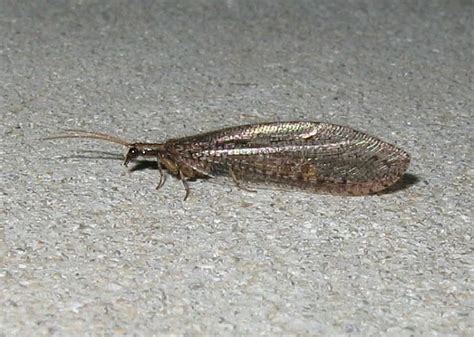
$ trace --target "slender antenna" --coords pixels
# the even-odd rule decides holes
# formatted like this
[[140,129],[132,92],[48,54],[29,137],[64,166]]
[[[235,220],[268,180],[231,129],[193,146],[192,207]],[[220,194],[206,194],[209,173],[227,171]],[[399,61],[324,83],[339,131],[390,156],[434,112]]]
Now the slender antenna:
[[72,129],[66,129],[64,133],[44,138],[46,140],[60,139],[69,138],[75,138],[96,139],[106,141],[113,143],[119,144],[125,146],[130,146],[131,142],[121,138],[111,135],[105,133],[80,130]]

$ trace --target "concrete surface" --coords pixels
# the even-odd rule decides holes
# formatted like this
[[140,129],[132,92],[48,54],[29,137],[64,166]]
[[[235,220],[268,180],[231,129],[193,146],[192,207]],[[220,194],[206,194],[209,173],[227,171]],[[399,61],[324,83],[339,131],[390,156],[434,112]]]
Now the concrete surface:
[[[473,6],[471,1],[238,1],[0,1],[0,103],[1,119],[0,336],[154,335],[464,336],[473,335],[472,247],[473,141]],[[111,144],[88,141],[44,141],[40,139],[67,128],[105,131],[132,139],[156,141],[243,123],[295,119],[320,120],[349,125],[396,143],[413,155],[406,184],[391,193],[369,197],[349,198],[263,188],[255,194],[240,190],[225,181],[199,181],[192,183],[192,196],[184,203],[181,183],[171,178],[160,192],[154,190],[159,173],[144,164],[132,173],[121,165],[122,149]]]

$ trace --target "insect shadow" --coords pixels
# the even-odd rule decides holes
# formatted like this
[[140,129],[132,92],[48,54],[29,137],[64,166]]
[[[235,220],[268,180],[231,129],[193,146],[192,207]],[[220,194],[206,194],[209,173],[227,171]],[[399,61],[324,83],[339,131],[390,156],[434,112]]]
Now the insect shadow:
[[407,189],[416,184],[420,182],[421,180],[418,176],[409,173],[405,173],[397,182],[388,188],[384,190],[377,193],[381,195],[394,193],[395,192]]
[[136,160],[135,159],[134,164],[129,170],[131,172],[139,171],[144,170],[150,169],[151,170],[158,170],[158,164],[156,161],[144,160]]
[[63,156],[58,157],[56,158],[60,160],[73,159],[79,159],[110,160],[119,160],[123,161],[124,159],[123,155],[118,155],[117,153],[102,151],[93,151],[89,150],[87,151],[79,151],[84,154],[82,154]]

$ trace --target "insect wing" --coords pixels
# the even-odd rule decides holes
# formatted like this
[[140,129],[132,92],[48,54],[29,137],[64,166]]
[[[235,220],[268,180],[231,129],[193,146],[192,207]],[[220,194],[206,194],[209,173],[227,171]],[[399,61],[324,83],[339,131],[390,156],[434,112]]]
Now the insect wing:
[[409,162],[409,155],[402,150],[379,139],[347,127],[327,123],[309,122],[285,122],[248,125],[226,129],[188,138],[192,146],[185,146],[190,156],[197,160],[212,163],[215,171],[233,170],[239,179],[254,181],[268,181],[327,191],[339,194],[367,194],[381,190],[397,181],[407,169]]

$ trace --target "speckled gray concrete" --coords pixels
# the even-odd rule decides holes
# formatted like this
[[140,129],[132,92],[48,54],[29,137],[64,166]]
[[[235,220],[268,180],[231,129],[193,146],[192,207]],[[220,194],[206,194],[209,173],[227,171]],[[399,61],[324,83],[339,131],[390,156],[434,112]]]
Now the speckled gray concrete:
[[[0,241],[0,336],[114,334],[392,336],[472,336],[472,222],[473,167],[472,149],[473,7],[470,1],[374,1],[226,1],[143,1],[128,5],[126,1],[32,2],[20,5],[13,1],[0,1],[1,214]],[[122,148],[90,141],[39,141],[43,137],[67,128],[108,131],[131,139],[160,140],[243,123],[294,119],[320,120],[350,125],[395,143],[412,153],[411,182],[390,194],[350,198],[268,189],[249,194],[226,182],[199,181],[192,183],[192,195],[186,203],[181,183],[171,178],[161,191],[155,191],[159,173],[151,168],[130,172],[121,165]]]

